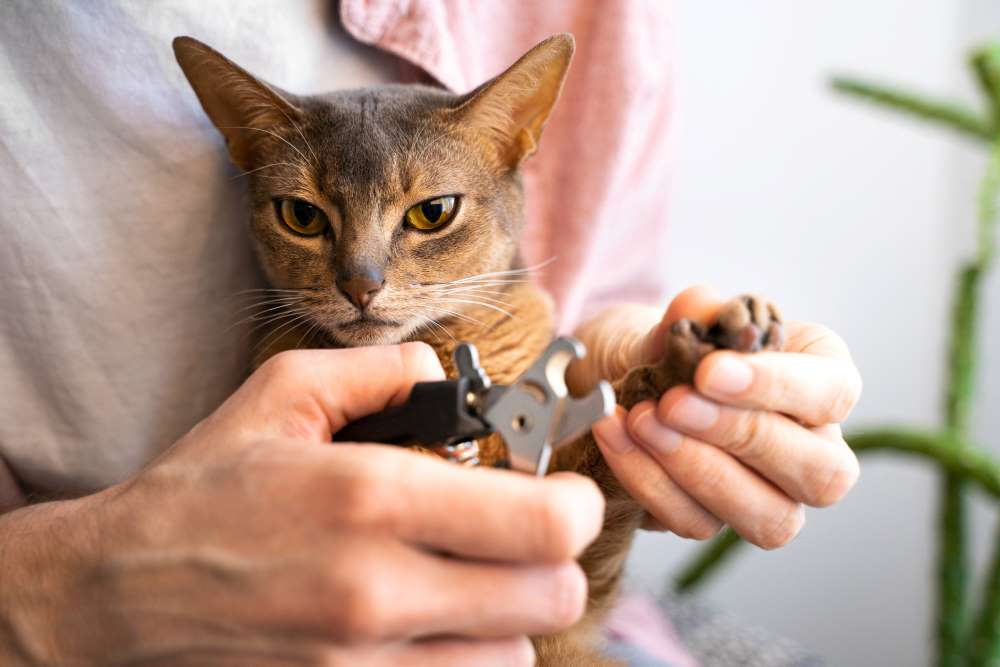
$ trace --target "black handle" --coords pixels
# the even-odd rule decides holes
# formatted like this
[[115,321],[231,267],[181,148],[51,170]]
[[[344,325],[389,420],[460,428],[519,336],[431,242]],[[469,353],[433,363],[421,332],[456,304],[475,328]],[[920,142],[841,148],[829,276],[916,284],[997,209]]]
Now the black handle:
[[414,385],[409,398],[405,403],[362,418],[345,426],[332,437],[335,442],[370,442],[400,445],[416,444],[433,445],[450,444],[487,435],[493,430],[472,412],[468,404],[469,380],[463,377],[456,380],[418,383]]

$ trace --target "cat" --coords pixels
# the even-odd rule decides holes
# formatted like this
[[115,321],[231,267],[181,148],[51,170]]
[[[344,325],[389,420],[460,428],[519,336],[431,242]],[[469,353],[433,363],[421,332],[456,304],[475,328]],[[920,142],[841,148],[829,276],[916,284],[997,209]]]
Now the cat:
[[[542,131],[563,85],[574,50],[574,38],[563,33],[537,44],[502,74],[464,95],[424,85],[391,85],[312,96],[293,95],[261,81],[209,47],[187,36],[174,40],[175,56],[208,116],[223,135],[232,161],[248,175],[251,235],[263,270],[273,289],[265,319],[273,325],[253,363],[257,365],[280,351],[300,347],[346,347],[420,340],[432,345],[449,376],[457,374],[451,358],[458,341],[475,343],[484,369],[496,383],[511,383],[553,339],[552,301],[529,280],[517,248],[523,224],[520,166],[537,150]],[[601,654],[599,623],[616,596],[630,543],[645,514],[611,472],[589,434],[556,454],[551,469],[576,471],[595,480],[607,499],[603,532],[579,559],[589,584],[589,604],[583,619],[564,633],[533,638],[540,665],[598,666],[619,664]],[[628,408],[677,384],[691,383],[697,362],[712,349],[781,349],[782,331],[780,312],[768,300],[746,296],[726,302],[716,323],[707,328],[683,319],[669,328],[662,362],[630,370],[623,378],[613,378],[618,403]],[[480,440],[480,460],[486,466],[506,458],[498,435]]]

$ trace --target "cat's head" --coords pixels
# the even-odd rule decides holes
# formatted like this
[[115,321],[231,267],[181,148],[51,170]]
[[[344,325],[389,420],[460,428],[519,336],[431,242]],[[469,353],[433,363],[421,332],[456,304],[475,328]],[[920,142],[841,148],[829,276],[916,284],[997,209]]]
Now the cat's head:
[[463,96],[426,86],[386,86],[311,96],[292,95],[261,81],[203,43],[184,36],[174,40],[175,56],[209,117],[225,138],[231,159],[249,176],[250,228],[263,269],[273,287],[285,290],[275,301],[344,345],[395,343],[430,323],[465,313],[475,302],[490,303],[500,282],[487,275],[513,267],[523,218],[519,165],[536,150],[542,130],[560,91],[575,47],[571,35],[557,35],[537,45],[502,74]]

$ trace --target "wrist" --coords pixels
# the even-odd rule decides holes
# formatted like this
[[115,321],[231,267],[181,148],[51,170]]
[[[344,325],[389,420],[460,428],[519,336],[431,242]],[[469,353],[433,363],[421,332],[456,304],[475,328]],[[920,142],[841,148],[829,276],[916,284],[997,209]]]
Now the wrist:
[[92,518],[96,496],[79,499],[49,502],[23,507],[0,516],[0,609],[0,664],[29,667],[60,664],[87,664],[85,653],[74,640],[82,633],[96,631],[93,620],[80,617],[83,605],[79,604],[79,582],[92,573],[96,562],[98,534]]
[[663,316],[662,310],[654,307],[635,304],[626,304],[609,307],[577,328],[573,334],[587,346],[587,358],[571,365],[567,375],[567,382],[572,392],[586,391],[602,378],[612,382],[621,378],[634,366],[654,362],[652,338]]

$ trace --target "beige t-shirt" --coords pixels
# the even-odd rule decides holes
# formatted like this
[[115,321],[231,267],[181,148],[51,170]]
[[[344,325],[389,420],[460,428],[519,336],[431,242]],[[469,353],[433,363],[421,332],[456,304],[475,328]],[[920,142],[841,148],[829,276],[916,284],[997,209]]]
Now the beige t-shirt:
[[251,341],[239,320],[237,292],[260,285],[246,233],[242,182],[174,60],[172,38],[186,33],[205,41],[259,76],[301,94],[379,83],[394,78],[400,60],[351,40],[337,24],[335,3],[321,0],[303,2],[174,0],[168,3],[94,1],[76,3],[6,0],[0,4],[0,198],[0,455],[29,489],[78,492],[100,489],[133,473],[220,403],[245,376]]

